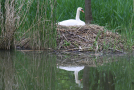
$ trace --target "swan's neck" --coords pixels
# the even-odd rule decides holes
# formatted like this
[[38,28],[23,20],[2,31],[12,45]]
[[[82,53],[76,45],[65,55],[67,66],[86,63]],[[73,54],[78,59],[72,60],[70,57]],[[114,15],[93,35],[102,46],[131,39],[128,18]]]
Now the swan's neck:
[[80,15],[80,12],[77,8],[76,16],[76,20],[80,20],[80,17],[79,19]]

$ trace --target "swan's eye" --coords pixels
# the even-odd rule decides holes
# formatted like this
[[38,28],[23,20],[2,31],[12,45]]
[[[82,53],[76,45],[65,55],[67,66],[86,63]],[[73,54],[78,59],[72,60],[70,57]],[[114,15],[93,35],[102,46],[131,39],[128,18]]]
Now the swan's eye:
[[82,9],[81,10],[84,14],[84,10]]

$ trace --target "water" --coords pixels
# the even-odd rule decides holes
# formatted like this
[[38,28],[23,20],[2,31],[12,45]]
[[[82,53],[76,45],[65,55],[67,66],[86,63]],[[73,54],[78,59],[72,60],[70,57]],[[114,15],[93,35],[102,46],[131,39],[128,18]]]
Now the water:
[[89,53],[58,53],[46,51],[27,52],[17,51],[7,52],[9,51],[0,51],[0,90],[134,90],[134,58],[133,53],[129,54],[121,55],[122,54],[116,55],[112,55],[94,56],[93,54]]

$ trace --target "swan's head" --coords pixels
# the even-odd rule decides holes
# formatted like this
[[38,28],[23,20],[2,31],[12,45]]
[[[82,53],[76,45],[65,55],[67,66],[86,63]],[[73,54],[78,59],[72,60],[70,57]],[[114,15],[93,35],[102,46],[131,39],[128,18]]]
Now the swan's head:
[[83,8],[79,7],[78,6],[77,10],[82,11],[84,14],[84,12]]

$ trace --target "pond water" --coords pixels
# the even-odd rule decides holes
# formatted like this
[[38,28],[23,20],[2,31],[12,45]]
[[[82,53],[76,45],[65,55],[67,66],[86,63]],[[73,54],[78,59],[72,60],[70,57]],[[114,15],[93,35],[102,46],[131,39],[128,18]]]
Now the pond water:
[[134,53],[128,54],[122,54],[124,55],[118,54],[114,55],[114,54],[110,55],[96,56],[91,53],[64,53],[45,51],[28,52],[24,51],[14,51],[10,52],[6,51],[0,51],[0,90],[134,90]]

